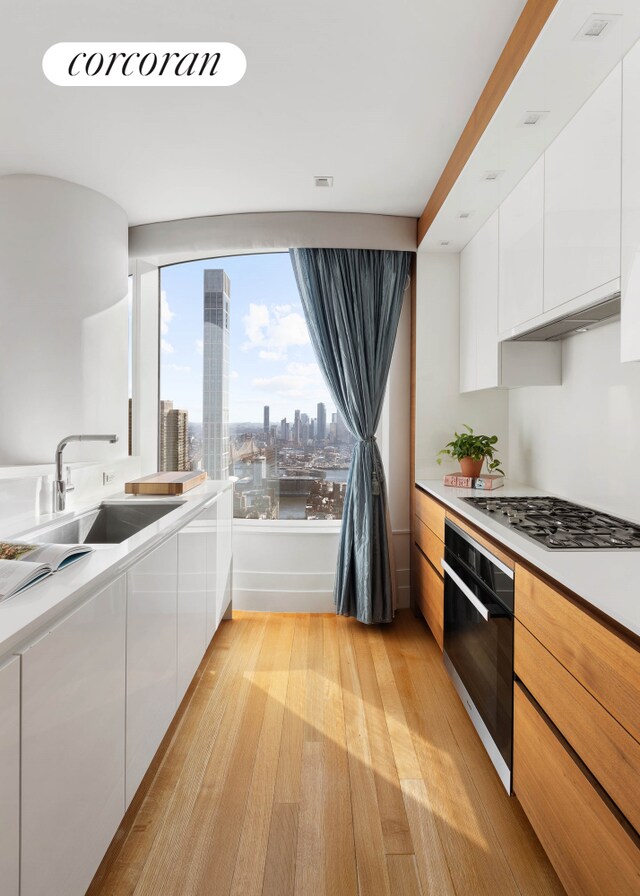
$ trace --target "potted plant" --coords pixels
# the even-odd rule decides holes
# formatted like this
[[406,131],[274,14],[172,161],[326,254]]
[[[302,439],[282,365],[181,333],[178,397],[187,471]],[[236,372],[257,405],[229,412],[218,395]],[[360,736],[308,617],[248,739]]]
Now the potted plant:
[[455,438],[451,441],[438,453],[437,460],[438,465],[443,461],[441,455],[448,455],[458,460],[460,464],[462,475],[475,478],[479,477],[485,458],[487,458],[489,471],[504,475],[500,462],[494,455],[497,451],[496,444],[498,440],[497,436],[477,435],[470,426],[463,424],[467,432],[461,433],[455,432]]

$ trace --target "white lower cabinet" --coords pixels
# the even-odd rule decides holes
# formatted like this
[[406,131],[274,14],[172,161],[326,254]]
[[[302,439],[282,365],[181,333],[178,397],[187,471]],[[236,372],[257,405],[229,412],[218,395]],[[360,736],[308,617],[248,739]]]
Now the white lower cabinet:
[[177,702],[181,702],[205,652],[208,641],[207,636],[207,609],[208,587],[207,562],[209,533],[188,525],[178,536],[178,593],[177,616]]
[[19,896],[19,841],[20,797],[20,657],[13,657],[0,668],[0,863],[0,873],[1,891],[4,896]]
[[216,587],[216,617],[215,628],[217,628],[231,601],[232,595],[232,549],[233,489],[228,489],[221,493],[217,503],[217,536]]
[[125,636],[126,604],[125,581],[123,576],[83,604],[22,653],[21,879],[21,896],[80,896],[84,894],[125,812],[124,754],[125,750]]
[[175,713],[177,706],[177,622],[178,536],[174,535],[131,568],[127,575],[127,668],[126,691],[126,804],[129,805]]

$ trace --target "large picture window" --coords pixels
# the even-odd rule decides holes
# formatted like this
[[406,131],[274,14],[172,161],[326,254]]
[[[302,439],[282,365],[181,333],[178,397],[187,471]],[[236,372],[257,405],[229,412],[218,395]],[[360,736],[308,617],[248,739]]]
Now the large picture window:
[[305,520],[340,519],[354,440],[334,406],[314,356],[288,254],[274,253],[200,260],[161,268],[160,286],[160,356],[159,465],[162,470],[205,470],[212,479],[235,478],[234,514],[236,518]]

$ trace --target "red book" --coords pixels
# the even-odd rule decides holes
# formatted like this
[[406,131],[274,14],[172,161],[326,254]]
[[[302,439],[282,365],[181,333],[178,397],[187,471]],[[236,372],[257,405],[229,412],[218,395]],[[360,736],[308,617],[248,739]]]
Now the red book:
[[476,478],[464,476],[458,473],[446,474],[443,479],[443,484],[448,486],[460,488],[467,488],[479,490],[493,490],[503,486],[504,482],[504,476],[497,474],[485,474]]

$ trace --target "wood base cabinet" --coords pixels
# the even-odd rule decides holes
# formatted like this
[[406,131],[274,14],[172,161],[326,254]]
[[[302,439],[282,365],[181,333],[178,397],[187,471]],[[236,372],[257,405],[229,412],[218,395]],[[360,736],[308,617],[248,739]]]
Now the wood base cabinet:
[[[80,896],[85,893],[125,811],[124,755],[125,751],[125,634],[126,604],[125,581],[123,576],[76,609],[22,653],[21,896]],[[0,881],[0,891],[4,894],[4,881]]]
[[0,873],[1,891],[4,896],[19,896],[19,829],[20,807],[20,657],[13,657],[0,667],[0,832]]
[[636,896],[640,891],[640,853],[637,836],[623,820],[615,808],[520,684],[516,683],[514,697],[514,737],[513,782],[514,790],[569,896],[602,896],[607,893],[619,896]]

